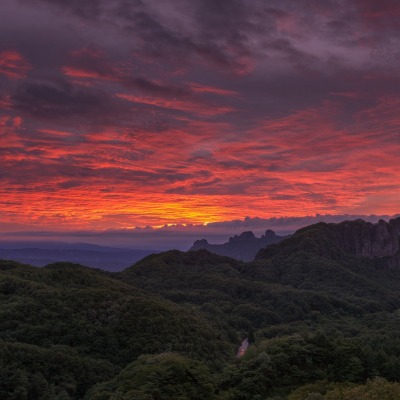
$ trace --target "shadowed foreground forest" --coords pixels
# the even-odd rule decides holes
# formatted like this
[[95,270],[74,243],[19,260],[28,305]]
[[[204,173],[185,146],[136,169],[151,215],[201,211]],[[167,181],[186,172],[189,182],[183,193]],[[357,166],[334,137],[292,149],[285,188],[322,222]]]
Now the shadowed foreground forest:
[[[8,261],[0,261],[0,398],[14,400],[58,399],[121,400],[213,399],[218,400],[307,400],[400,399],[400,341],[398,329],[400,321],[400,271],[395,265],[397,254],[380,256],[360,255],[350,243],[361,232],[366,232],[365,221],[354,221],[345,225],[319,224],[301,229],[291,237],[259,252],[255,261],[246,263],[200,250],[186,253],[174,250],[149,256],[120,273],[107,272],[69,263],[58,263],[39,268]],[[236,359],[236,352],[245,337],[250,343],[247,353]],[[341,240],[343,231],[347,241]]]

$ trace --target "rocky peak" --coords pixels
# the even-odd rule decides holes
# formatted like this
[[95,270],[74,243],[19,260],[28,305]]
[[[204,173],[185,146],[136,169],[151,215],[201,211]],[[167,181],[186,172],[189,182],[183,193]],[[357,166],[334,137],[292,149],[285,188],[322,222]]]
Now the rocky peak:
[[268,239],[272,239],[276,237],[276,236],[275,232],[269,229],[268,228],[263,236],[264,238]]
[[193,244],[192,249],[195,250],[199,249],[203,249],[210,244],[208,242],[206,239],[202,239],[200,240],[196,240]]
[[253,232],[251,231],[247,231],[242,233],[238,236],[239,235],[235,235],[235,236],[230,238],[229,241],[230,242],[246,241],[253,240],[256,238]]

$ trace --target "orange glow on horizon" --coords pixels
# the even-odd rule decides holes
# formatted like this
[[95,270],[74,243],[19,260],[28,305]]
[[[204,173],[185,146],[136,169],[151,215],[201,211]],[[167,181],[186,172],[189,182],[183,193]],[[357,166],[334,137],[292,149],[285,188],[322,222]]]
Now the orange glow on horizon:
[[[40,136],[29,139],[30,153],[22,153],[18,151],[26,141],[22,119],[4,116],[0,121],[0,127],[8,132],[8,143],[0,142],[9,182],[1,190],[2,218],[15,224],[38,223],[44,226],[56,226],[64,228],[95,229],[125,228],[135,226],[161,226],[167,224],[201,224],[253,217],[301,216],[318,214],[375,213],[392,215],[398,213],[400,162],[398,157],[400,143],[393,140],[389,149],[386,142],[392,134],[382,141],[379,115],[385,115],[387,126],[400,126],[397,110],[398,101],[383,99],[373,108],[363,110],[351,133],[336,128],[333,122],[338,111],[329,103],[321,109],[311,109],[298,112],[283,118],[267,120],[248,132],[244,141],[240,136],[232,141],[216,140],[217,133],[229,129],[229,125],[211,122],[186,121],[187,128],[165,130],[161,136],[157,132],[132,135],[129,130],[117,129],[83,134],[42,127]],[[366,114],[375,127],[366,134],[363,129],[362,121]]]

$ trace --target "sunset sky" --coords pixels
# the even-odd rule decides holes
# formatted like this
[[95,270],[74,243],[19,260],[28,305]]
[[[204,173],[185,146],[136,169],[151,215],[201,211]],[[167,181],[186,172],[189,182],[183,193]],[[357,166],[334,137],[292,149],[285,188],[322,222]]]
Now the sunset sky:
[[33,231],[99,231],[171,224],[202,224],[250,218],[295,217],[319,214],[398,214],[400,206],[400,4],[397,0],[36,0],[0,0],[0,227],[2,232]]

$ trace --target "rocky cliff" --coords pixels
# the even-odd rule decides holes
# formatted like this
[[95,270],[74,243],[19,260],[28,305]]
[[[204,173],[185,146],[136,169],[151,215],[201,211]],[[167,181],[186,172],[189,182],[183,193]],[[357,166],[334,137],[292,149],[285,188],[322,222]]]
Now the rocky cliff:
[[[352,255],[376,259],[383,266],[390,268],[400,268],[400,245],[399,241],[400,231],[400,217],[387,222],[382,220],[375,224],[370,223],[360,219],[352,221],[345,221],[338,224],[332,224],[320,223],[303,228],[299,230],[290,238],[279,245],[280,249],[285,248],[288,252],[301,250],[314,252],[321,256],[332,258],[339,258],[346,255]],[[268,257],[279,249],[263,249],[258,253],[257,258],[260,259]]]
[[399,250],[400,218],[388,221],[380,220],[377,224],[373,224],[358,220],[353,223],[347,221],[337,226],[338,230],[338,238],[343,249],[348,253],[368,257],[390,257],[394,259],[399,255]]

